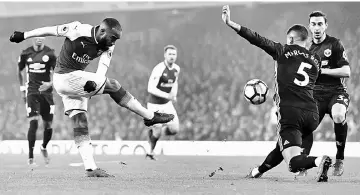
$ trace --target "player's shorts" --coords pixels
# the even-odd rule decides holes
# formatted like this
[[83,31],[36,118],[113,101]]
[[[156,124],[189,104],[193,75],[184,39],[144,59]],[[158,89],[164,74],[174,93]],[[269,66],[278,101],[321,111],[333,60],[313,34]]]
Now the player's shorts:
[[289,147],[296,146],[302,147],[302,137],[311,133],[316,130],[316,129],[319,124],[319,117],[318,113],[298,108],[292,107],[281,107],[279,111],[279,136],[278,143],[280,147],[281,151]]
[[179,124],[179,119],[176,110],[171,101],[168,102],[164,104],[159,104],[147,103],[147,109],[154,112],[158,111],[159,112],[168,114],[172,114],[174,115],[174,119],[166,124],[170,129],[173,126],[178,126]]
[[54,101],[53,98],[52,94],[29,94],[26,99],[26,103],[27,115],[28,118],[34,117],[40,115],[44,121],[52,121],[55,109]]
[[[61,97],[64,105],[64,110],[65,114],[71,116],[71,112],[74,111],[83,112],[87,112],[88,100],[91,97],[95,95],[102,94],[104,90],[107,78],[104,76],[98,75],[94,73],[78,70],[69,73],[59,74],[54,72],[53,79],[53,84],[54,88]],[[89,85],[92,86],[89,91]]]
[[316,95],[314,95],[315,100],[316,99],[319,112],[320,120],[320,122],[323,118],[325,114],[329,114],[330,117],[332,117],[331,114],[331,110],[334,104],[338,103],[343,105],[347,108],[345,109],[348,110],[349,102],[350,104],[350,99],[349,95],[345,92],[341,92],[339,93],[335,93],[331,95],[322,96]]

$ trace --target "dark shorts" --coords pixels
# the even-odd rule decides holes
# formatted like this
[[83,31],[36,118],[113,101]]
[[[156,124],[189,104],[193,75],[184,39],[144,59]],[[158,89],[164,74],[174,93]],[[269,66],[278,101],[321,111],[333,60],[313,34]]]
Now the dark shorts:
[[329,114],[330,117],[332,117],[331,114],[331,110],[334,104],[338,103],[344,105],[347,110],[350,102],[350,100],[349,95],[345,92],[339,92],[341,93],[336,93],[328,95],[314,94],[314,98],[316,99],[319,112],[320,119],[320,123],[321,121],[325,115],[325,114]]
[[279,135],[278,144],[279,144],[281,151],[289,147],[296,146],[302,147],[302,137],[310,134],[315,131],[319,124],[319,117],[318,113],[298,108],[292,107],[280,107]]
[[26,104],[27,114],[28,118],[40,115],[44,121],[52,121],[54,113],[55,107],[52,94],[31,94],[27,96],[26,100]]

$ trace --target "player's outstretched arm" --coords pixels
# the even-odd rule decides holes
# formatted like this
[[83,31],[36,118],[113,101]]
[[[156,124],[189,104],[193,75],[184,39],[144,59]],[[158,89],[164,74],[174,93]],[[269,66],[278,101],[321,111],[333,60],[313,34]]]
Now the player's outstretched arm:
[[12,42],[19,43],[27,39],[35,37],[55,36],[57,36],[57,26],[47,26],[49,27],[44,27],[35,29],[30,31],[24,32],[16,31],[11,35],[10,40]]
[[89,25],[82,25],[80,22],[76,21],[71,23],[53,26],[49,26],[45,27],[37,28],[33,30],[24,32],[16,31],[11,35],[10,40],[12,42],[19,43],[27,39],[35,37],[56,36],[61,36],[66,37],[72,40],[77,38],[79,34],[85,28],[91,28],[91,26]]
[[270,55],[276,60],[280,54],[283,48],[281,44],[268,39],[268,38],[261,36],[257,33],[251,30],[232,21],[231,22],[230,15],[230,9],[228,5],[224,6],[223,5],[222,14],[222,19],[224,22],[226,24],[231,28],[236,31],[239,35],[247,40],[252,44],[262,49]]

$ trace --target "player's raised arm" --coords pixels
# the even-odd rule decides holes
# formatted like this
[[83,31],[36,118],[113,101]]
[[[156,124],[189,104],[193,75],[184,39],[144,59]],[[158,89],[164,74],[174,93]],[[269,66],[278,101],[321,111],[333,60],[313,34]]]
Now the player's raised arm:
[[77,21],[71,23],[53,26],[48,26],[34,29],[34,30],[24,32],[16,31],[11,35],[10,40],[12,42],[19,43],[27,39],[35,37],[57,36],[62,36],[70,38],[76,36],[78,29],[77,29],[80,24],[81,26],[81,23]]
[[157,86],[158,84],[163,71],[162,67],[160,66],[155,66],[153,70],[149,79],[148,86],[148,92],[151,94],[162,98],[169,99],[169,100],[172,99],[171,95],[168,93],[164,92],[157,88]]
[[113,45],[106,51],[101,54],[98,64],[98,68],[97,69],[96,74],[102,75],[106,75],[108,68],[109,68],[113,53],[115,46],[116,45]]
[[249,41],[252,44],[262,49],[270,55],[276,60],[280,54],[282,50],[283,46],[281,44],[268,39],[265,37],[261,36],[257,33],[251,30],[232,21],[231,22],[230,15],[230,9],[228,5],[224,6],[223,5],[222,15],[222,19],[224,22],[226,24],[234,30],[242,37]]

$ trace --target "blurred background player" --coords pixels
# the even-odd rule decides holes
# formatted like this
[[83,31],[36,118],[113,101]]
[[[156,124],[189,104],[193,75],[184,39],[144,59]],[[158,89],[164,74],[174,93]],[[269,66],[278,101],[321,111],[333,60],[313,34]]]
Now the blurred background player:
[[[332,175],[337,176],[341,176],[344,171],[344,163],[343,165],[345,145],[347,134],[346,114],[349,106],[349,97],[345,83],[345,78],[350,77],[350,67],[345,50],[339,39],[328,35],[325,32],[328,26],[326,15],[320,11],[315,11],[309,14],[309,28],[312,34],[312,44],[309,50],[312,52],[317,54],[321,59],[321,72],[315,84],[314,93],[314,97],[317,102],[319,113],[319,123],[321,122],[325,114],[329,114],[334,122],[335,137],[337,149],[336,160],[333,166],[334,167]],[[283,158],[276,148],[270,152],[263,163],[259,167],[255,167],[247,177],[257,178],[260,177],[264,173],[280,164],[282,162]],[[310,154],[311,149],[313,142],[313,134],[304,137],[302,146],[304,154]],[[306,170],[299,172],[299,176],[307,175]]]
[[170,122],[166,124],[159,124],[150,129],[148,134],[149,138],[150,148],[150,152],[146,156],[155,161],[154,155],[154,151],[157,142],[163,133],[168,136],[175,135],[179,130],[179,121],[177,113],[174,106],[172,102],[177,100],[178,84],[178,78],[180,71],[180,67],[175,63],[177,58],[177,48],[172,45],[167,45],[164,49],[164,60],[155,66],[150,76],[148,83],[148,87],[149,99],[147,104],[147,108],[152,111],[156,112],[157,111],[174,115],[174,119]]
[[[44,44],[45,38],[41,37],[32,38],[33,45],[22,51],[18,61],[18,77],[20,84],[20,89],[22,92],[26,105],[27,115],[29,122],[29,128],[27,136],[29,148],[29,155],[28,164],[36,166],[33,152],[36,139],[36,134],[38,127],[38,122],[39,114],[42,118],[44,131],[43,136],[43,142],[40,146],[40,150],[45,160],[45,164],[49,163],[48,153],[46,147],[51,139],[53,130],[52,129],[52,124],[55,106],[54,105],[52,90],[53,92],[52,83],[52,73],[56,63],[56,57],[53,49],[50,48]],[[24,84],[23,73],[24,69],[26,69],[26,78],[28,80]]]
[[[88,129],[87,111],[89,98],[96,95],[107,94],[120,106],[124,107],[143,117],[145,126],[151,126],[158,123],[165,123],[170,121],[175,117],[170,114],[156,113],[149,110],[144,107],[127,91],[123,88],[117,80],[105,77],[110,64],[116,41],[121,38],[122,32],[122,28],[119,22],[114,18],[105,18],[99,25],[94,26],[87,24],[83,24],[77,21],[71,23],[53,26],[44,27],[25,32],[16,31],[10,36],[10,41],[18,43],[29,38],[41,36],[54,36],[65,37],[63,45],[56,63],[53,77],[55,90],[62,98],[66,115],[70,116],[74,133],[74,140],[83,161],[87,177],[110,177],[114,176],[102,169],[98,168],[94,160],[93,153],[93,149]],[[100,57],[96,73],[84,71],[91,61]]]
[[305,48],[308,37],[308,32],[305,26],[299,25],[293,25],[287,32],[287,44],[283,45],[270,40],[261,36],[255,32],[230,20],[230,11],[229,6],[223,6],[222,20],[239,35],[247,40],[252,44],[262,49],[267,53],[272,56],[275,61],[275,101],[278,107],[278,130],[279,136],[276,150],[280,151],[288,166],[288,170],[294,173],[315,167],[319,167],[316,179],[319,182],[326,182],[328,178],[327,174],[328,170],[331,165],[331,159],[325,155],[319,157],[309,156],[306,154],[302,154],[302,136],[310,134],[316,129],[319,123],[319,115],[316,102],[312,95],[316,80],[318,76],[320,68],[320,57],[313,54]]

